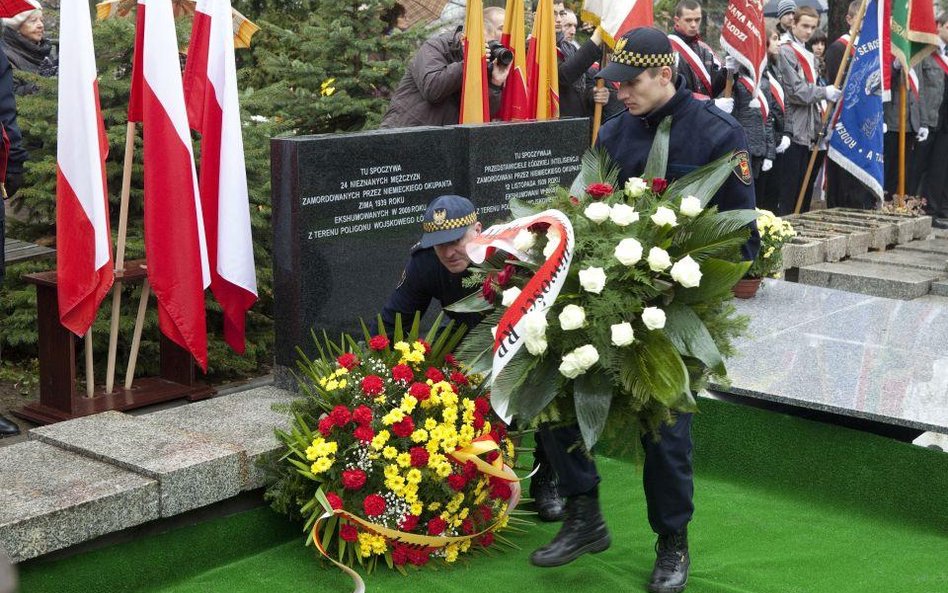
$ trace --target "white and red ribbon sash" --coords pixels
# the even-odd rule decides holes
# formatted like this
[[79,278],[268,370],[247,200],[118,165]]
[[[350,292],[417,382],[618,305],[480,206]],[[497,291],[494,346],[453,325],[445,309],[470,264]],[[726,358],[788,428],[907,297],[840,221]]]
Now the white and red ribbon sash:
[[[474,263],[481,263],[486,259],[489,247],[500,249],[521,260],[530,260],[529,255],[516,249],[513,242],[518,233],[538,223],[548,224],[550,230],[554,229],[558,231],[560,239],[552,254],[541,266],[501,318],[496,330],[492,371],[494,381],[524,344],[521,322],[525,315],[536,310],[545,310],[553,305],[565,281],[572,258],[574,246],[574,231],[566,215],[556,210],[547,210],[535,215],[517,219],[509,223],[492,226],[466,245],[467,254]],[[499,416],[507,422],[511,420],[508,401],[492,396],[492,406]]]
[[781,111],[785,111],[785,93],[783,87],[776,78],[769,72],[766,73],[769,80],[771,93],[781,110]]
[[673,47],[689,65],[699,83],[704,87],[706,94],[710,95],[712,91],[711,77],[697,53],[692,50],[688,44],[676,34],[672,33],[668,37]]
[[912,92],[916,100],[920,99],[919,87],[919,83],[917,74],[912,67],[909,71],[908,79],[909,83],[909,88]]
[[784,44],[790,47],[792,51],[796,54],[798,62],[806,80],[810,84],[815,84],[816,80],[814,60],[813,54],[792,40],[787,40]]
[[932,55],[937,65],[948,75],[948,56],[944,52],[944,48],[940,51],[935,51]]
[[754,80],[743,74],[738,77],[739,83],[746,88],[749,94],[758,101],[762,118],[765,123],[769,115],[769,104],[767,98],[762,92],[759,87],[755,87]]

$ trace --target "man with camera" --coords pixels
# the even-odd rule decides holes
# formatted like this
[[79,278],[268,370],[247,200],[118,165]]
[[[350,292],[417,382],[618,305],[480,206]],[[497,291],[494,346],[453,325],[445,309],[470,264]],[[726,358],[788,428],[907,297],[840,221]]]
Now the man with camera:
[[[394,95],[380,127],[393,128],[434,125],[438,126],[458,124],[459,119],[463,73],[463,51],[461,26],[454,31],[436,35],[425,42],[410,63]],[[497,115],[501,104],[501,92],[507,78],[512,57],[506,49],[498,43],[504,19],[504,10],[497,7],[489,7],[484,10],[484,23],[485,39],[489,46],[489,99],[491,116]]]

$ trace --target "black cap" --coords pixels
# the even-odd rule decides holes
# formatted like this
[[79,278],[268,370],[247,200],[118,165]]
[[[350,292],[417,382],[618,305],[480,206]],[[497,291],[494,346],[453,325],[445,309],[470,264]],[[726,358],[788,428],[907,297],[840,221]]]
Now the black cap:
[[617,40],[613,53],[607,66],[596,77],[612,82],[623,82],[633,80],[644,71],[650,68],[664,66],[674,66],[677,61],[677,57],[666,34],[660,30],[652,27],[641,27],[632,30],[622,36]]
[[428,206],[422,221],[423,234],[420,243],[421,248],[425,248],[454,241],[463,237],[469,226],[477,222],[476,210],[472,202],[467,198],[456,195],[443,195],[433,200]]

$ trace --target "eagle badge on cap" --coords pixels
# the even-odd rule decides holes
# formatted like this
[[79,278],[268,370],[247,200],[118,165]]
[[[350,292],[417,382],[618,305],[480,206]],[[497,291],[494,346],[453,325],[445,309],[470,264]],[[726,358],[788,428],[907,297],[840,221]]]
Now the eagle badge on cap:
[[623,37],[617,40],[613,51],[616,53],[623,51],[625,46],[627,42],[626,38]]
[[436,209],[433,214],[433,222],[437,225],[441,225],[445,222],[447,217],[447,213],[446,209]]

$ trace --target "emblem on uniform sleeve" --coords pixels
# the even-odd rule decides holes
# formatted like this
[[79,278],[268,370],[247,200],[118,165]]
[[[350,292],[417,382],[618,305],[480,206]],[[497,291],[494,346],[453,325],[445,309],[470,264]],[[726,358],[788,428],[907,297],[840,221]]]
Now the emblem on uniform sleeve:
[[433,221],[436,225],[440,225],[444,223],[446,219],[447,215],[446,209],[436,209],[433,214]]
[[753,181],[753,177],[750,165],[748,152],[745,149],[736,153],[737,163],[734,169],[734,173],[740,181],[746,185],[751,185]]

